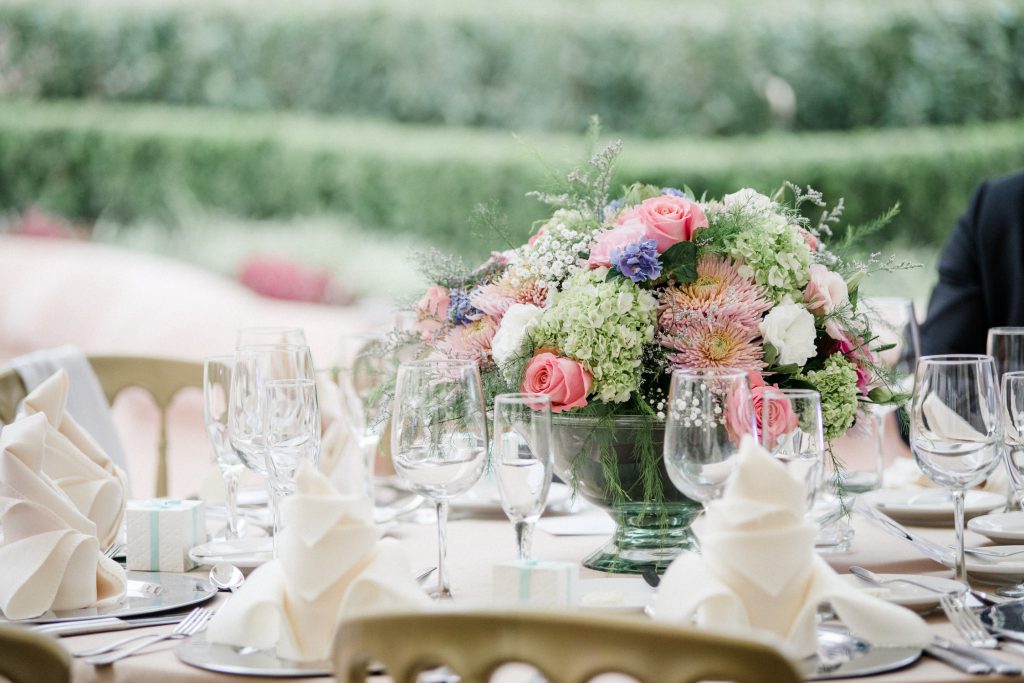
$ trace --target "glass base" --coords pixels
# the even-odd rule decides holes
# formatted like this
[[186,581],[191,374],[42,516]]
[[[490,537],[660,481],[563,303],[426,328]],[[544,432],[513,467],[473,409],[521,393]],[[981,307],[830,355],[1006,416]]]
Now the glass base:
[[1016,599],[1024,598],[1024,584],[1018,584],[1016,585],[999,587],[994,591],[997,596]]
[[667,503],[658,507],[641,503],[628,503],[615,506],[611,512],[617,526],[614,534],[610,540],[584,559],[583,566],[600,571],[631,574],[642,574],[652,569],[661,575],[678,555],[684,552],[699,552],[699,542],[690,527],[701,508],[690,502],[679,504]]

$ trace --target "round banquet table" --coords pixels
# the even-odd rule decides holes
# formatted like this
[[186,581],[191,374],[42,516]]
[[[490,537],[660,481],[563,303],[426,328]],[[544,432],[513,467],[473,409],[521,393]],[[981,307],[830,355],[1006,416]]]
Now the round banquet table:
[[[468,606],[485,603],[492,598],[492,564],[514,559],[515,542],[512,525],[502,517],[455,518],[449,525],[449,560],[452,588],[455,598]],[[112,666],[96,668],[76,659],[72,679],[79,683],[91,682],[146,681],[165,683],[216,683],[220,681],[255,681],[262,680],[204,671],[181,663],[173,653],[176,642],[159,644],[141,654],[118,662]],[[852,550],[848,553],[823,555],[831,566],[842,574],[852,565],[860,565],[880,573],[928,573],[949,576],[950,572],[920,554],[906,543],[887,535],[862,518],[855,517],[856,534]],[[921,683],[934,681],[1017,680],[1009,677],[969,676],[926,656],[908,668],[858,680]],[[534,536],[533,551],[536,559],[577,562],[605,540],[603,536],[552,536],[538,529]],[[436,565],[436,531],[433,525],[404,524],[389,530],[389,535],[399,539],[408,552],[413,568]],[[99,645],[126,634],[122,633],[102,633],[65,638],[61,641],[72,651]],[[960,642],[955,632],[943,616],[933,614],[927,618],[935,632]],[[923,536],[948,544],[954,536],[951,528],[914,528]],[[528,683],[530,676],[519,677],[514,669],[499,671],[500,683]],[[999,650],[999,656],[1024,664],[1024,656],[1008,648]],[[598,578],[612,575],[581,568],[581,578]],[[968,544],[985,545],[987,540],[968,531]],[[212,604],[228,600],[229,593],[220,593]],[[148,628],[157,633],[168,632],[169,626]],[[148,629],[135,629],[130,634],[144,634]],[[602,515],[597,510],[586,515]],[[327,678],[305,680],[332,681]]]

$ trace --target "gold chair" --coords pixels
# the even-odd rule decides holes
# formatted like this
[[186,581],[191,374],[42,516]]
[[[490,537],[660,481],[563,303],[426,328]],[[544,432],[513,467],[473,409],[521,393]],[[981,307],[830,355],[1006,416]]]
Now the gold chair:
[[[156,497],[166,496],[168,491],[167,436],[167,411],[174,397],[183,389],[189,387],[202,388],[203,370],[201,363],[171,359],[127,356],[88,356],[89,361],[98,378],[108,402],[112,405],[118,394],[127,387],[140,387],[150,394],[160,413],[160,428],[157,449],[158,457],[156,483]],[[19,403],[26,395],[26,388],[15,370],[0,371],[0,422],[8,423],[13,420]]]
[[43,680],[49,683],[68,683],[71,678],[71,656],[54,638],[32,632],[23,627],[0,625],[0,679],[6,679],[14,683],[36,683]]
[[560,613],[509,612],[385,614],[342,622],[334,647],[334,672],[339,683],[363,683],[367,678],[367,666],[372,662],[382,663],[395,683],[413,683],[420,672],[445,665],[461,676],[464,683],[485,683],[502,664],[520,661],[534,666],[552,683],[583,683],[605,672],[625,673],[644,683],[694,683],[698,681],[717,681],[795,683],[802,679],[781,652],[766,644],[638,620]]

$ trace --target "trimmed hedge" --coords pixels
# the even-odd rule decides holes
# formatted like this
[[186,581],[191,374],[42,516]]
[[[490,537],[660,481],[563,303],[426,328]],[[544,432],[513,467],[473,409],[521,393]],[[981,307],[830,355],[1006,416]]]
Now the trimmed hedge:
[[0,93],[19,97],[116,99],[259,110],[303,110],[422,123],[579,132],[590,114],[599,114],[609,129],[647,136],[755,133],[770,129],[821,130],[946,124],[1024,116],[1024,2],[1020,0],[856,0],[851,2],[719,0],[714,3],[667,0],[496,0],[473,4],[458,0],[348,0],[341,2],[240,3],[223,0],[90,0],[10,0],[0,5]]
[[[0,109],[0,209],[19,209],[35,203],[70,217],[89,220],[101,215],[122,223],[171,214],[185,201],[246,217],[282,217],[323,212],[349,215],[370,229],[407,232],[470,255],[480,255],[498,243],[493,234],[473,238],[466,218],[478,202],[494,201],[509,215],[512,227],[525,239],[532,221],[547,214],[544,207],[523,195],[544,183],[543,169],[528,150],[504,133],[446,127],[432,128],[356,120],[333,120],[295,115],[241,114],[229,111],[97,103],[6,101]],[[719,140],[626,140],[617,181],[639,179],[662,185],[688,186],[715,196],[748,185],[768,192],[786,179],[815,186],[833,200],[845,195],[849,222],[869,219],[899,200],[904,210],[888,234],[921,243],[938,243],[965,205],[971,188],[982,179],[1024,166],[1024,120],[950,128],[928,128],[845,133],[772,134]],[[577,136],[540,135],[527,138],[550,161],[577,160],[583,143]]]

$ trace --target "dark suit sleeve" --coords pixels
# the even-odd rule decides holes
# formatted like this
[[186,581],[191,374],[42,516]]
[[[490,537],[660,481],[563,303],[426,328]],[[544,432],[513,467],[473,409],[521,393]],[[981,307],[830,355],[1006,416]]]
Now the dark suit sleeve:
[[933,290],[926,320],[921,329],[921,345],[923,355],[957,353],[985,353],[987,331],[990,326],[985,303],[979,251],[979,217],[988,192],[988,182],[981,184],[974,192],[967,209],[959,219],[940,257],[938,282]]

